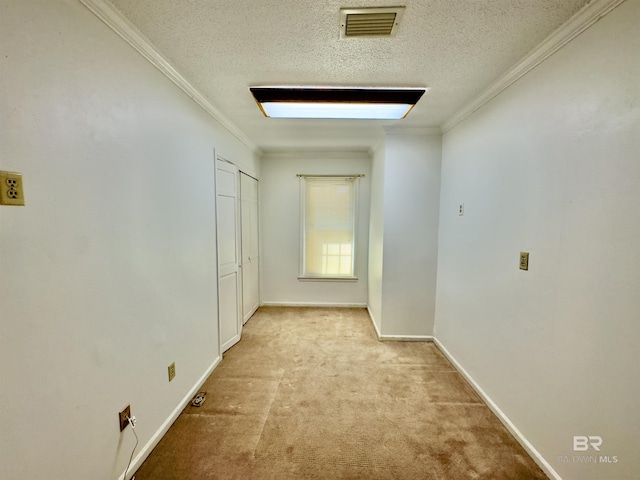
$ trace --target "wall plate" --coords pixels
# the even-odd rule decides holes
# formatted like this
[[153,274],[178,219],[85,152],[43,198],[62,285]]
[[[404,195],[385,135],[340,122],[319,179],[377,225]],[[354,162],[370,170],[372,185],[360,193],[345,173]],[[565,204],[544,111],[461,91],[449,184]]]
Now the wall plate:
[[131,412],[130,405],[128,405],[120,412],[119,413],[119,417],[120,431],[123,431],[129,423],[128,418],[131,418]]
[[16,172],[0,171],[0,205],[23,206],[25,205],[22,175]]

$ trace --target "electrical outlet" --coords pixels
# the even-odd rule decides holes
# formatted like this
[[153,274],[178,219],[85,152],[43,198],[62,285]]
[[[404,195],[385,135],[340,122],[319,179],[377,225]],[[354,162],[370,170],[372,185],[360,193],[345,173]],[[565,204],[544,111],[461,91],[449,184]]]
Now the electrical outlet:
[[20,173],[4,171],[0,171],[0,205],[25,206],[22,176]]
[[120,431],[123,431],[129,424],[128,418],[131,418],[131,412],[130,405],[127,405],[123,410],[119,412],[119,417]]
[[175,366],[175,362],[174,362],[168,366],[168,377],[170,383],[174,378],[176,374]]
[[527,252],[520,252],[520,267],[518,267],[522,270],[528,270],[529,257],[529,253]]
[[460,203],[462,204],[459,204],[459,211],[458,209],[459,216],[463,216],[464,214],[464,203]]

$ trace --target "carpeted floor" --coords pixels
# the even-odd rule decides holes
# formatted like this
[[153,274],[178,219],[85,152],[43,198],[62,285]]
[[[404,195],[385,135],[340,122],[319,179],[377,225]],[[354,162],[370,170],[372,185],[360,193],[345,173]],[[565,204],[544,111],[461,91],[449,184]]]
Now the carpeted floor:
[[137,480],[285,479],[527,479],[547,479],[545,475],[432,343],[404,342],[378,342],[365,309],[262,307],[245,326],[241,342],[225,353],[223,360],[202,388],[209,393],[202,407],[188,406],[135,475]]

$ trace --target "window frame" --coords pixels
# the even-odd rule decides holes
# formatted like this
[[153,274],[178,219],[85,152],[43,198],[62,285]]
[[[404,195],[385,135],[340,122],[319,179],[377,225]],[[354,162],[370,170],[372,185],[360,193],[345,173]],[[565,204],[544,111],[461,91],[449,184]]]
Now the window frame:
[[[300,185],[299,189],[300,193],[300,236],[300,244],[299,271],[298,280],[303,281],[358,282],[357,268],[358,248],[359,195],[359,185],[362,174],[348,175],[308,175],[298,174]],[[345,180],[349,180],[353,181],[353,244],[352,267],[351,275],[321,274],[311,274],[305,272],[306,259],[306,188],[308,179]]]

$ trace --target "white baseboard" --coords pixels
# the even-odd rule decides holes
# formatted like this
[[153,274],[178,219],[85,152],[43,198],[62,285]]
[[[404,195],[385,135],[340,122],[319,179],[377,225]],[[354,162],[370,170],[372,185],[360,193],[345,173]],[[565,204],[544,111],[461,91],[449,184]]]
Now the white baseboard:
[[376,333],[377,337],[379,341],[403,341],[426,342],[433,341],[434,337],[430,335],[426,335],[422,336],[418,335],[382,335],[379,330],[374,318],[374,316],[369,305],[367,305],[366,308]]
[[378,337],[380,341],[393,341],[416,342],[433,342],[434,337],[429,335],[412,335],[408,336],[400,335],[379,335]]
[[328,303],[308,302],[310,303],[302,302],[262,302],[261,306],[293,307],[308,307],[331,308],[365,308],[368,306],[363,303]]
[[560,476],[529,441],[524,436],[499,407],[493,401],[489,396],[476,382],[436,337],[433,340],[435,344],[482,399],[485,403],[520,444],[550,479],[557,480],[563,480]]
[[[146,444],[139,452],[133,460],[129,469],[128,475],[136,472],[160,441],[182,412],[187,405],[198,392],[204,383],[221,361],[222,357],[218,356],[205,372],[163,423]],[[124,480],[124,473],[119,476],[119,480]]]
[[[505,414],[436,337],[432,336],[415,336],[381,335],[376,324],[369,305],[353,304],[306,304],[282,302],[263,302],[263,306],[278,306],[293,307],[297,306],[314,307],[349,307],[366,308],[377,336],[380,341],[431,341],[435,344],[482,399],[501,422],[527,452],[541,469],[553,480],[563,480],[560,476],[518,429]],[[220,364],[222,357],[219,355],[171,413],[170,415],[135,457],[129,469],[130,473],[136,472],[192,399],[216,367]],[[124,473],[119,476],[119,480],[124,480]]]
[[226,352],[228,350],[236,344],[241,341],[241,331],[239,334],[235,335],[230,339],[219,347],[222,353]]
[[243,327],[255,313],[258,309],[259,309],[260,305],[258,305],[249,312],[243,319]]
[[370,319],[376,333],[377,338],[380,339],[381,334],[375,321],[373,313],[371,310],[370,306],[367,304],[367,306],[366,306]]

